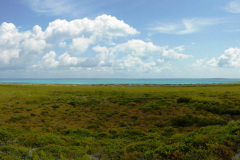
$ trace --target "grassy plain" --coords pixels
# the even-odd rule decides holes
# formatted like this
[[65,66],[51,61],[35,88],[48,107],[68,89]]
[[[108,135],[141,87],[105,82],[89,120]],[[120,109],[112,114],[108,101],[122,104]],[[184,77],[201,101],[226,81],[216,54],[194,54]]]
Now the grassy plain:
[[155,86],[101,85],[92,86],[78,85],[30,85],[0,84],[0,159],[28,159],[38,160],[57,159],[86,160],[91,158],[136,160],[143,159],[151,160],[156,159],[203,159],[220,160],[237,159],[240,154],[240,84],[198,85],[181,85],[171,86],[165,85]]

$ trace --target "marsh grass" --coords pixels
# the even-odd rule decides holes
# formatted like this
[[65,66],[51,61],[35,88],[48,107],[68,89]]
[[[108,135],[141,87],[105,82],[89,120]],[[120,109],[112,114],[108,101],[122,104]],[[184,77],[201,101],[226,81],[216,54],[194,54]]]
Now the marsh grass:
[[225,159],[232,159],[239,151],[240,127],[240,84],[216,85],[190,85],[168,86],[154,86],[100,85],[93,86],[75,85],[8,85],[0,84],[0,159],[89,159],[93,157],[104,159]]

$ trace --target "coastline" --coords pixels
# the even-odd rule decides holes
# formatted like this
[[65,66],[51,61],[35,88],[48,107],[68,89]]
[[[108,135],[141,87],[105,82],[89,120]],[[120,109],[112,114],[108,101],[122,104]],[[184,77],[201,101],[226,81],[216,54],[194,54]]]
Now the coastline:
[[236,79],[216,78],[172,78],[152,79],[129,79],[125,78],[121,79],[119,78],[113,79],[115,78],[109,79],[99,79],[95,78],[91,79],[74,79],[68,78],[70,79],[0,79],[0,83],[13,84],[63,84],[68,85],[72,84],[81,85],[130,85],[136,86],[134,85],[193,85],[218,84],[235,83],[239,83],[240,79]]
[[20,85],[25,86],[23,85],[30,86],[48,86],[117,86],[134,87],[142,86],[151,87],[155,87],[160,86],[171,87],[184,86],[188,87],[201,86],[216,86],[233,85],[240,85],[240,82],[236,82],[232,83],[221,83],[203,84],[39,84],[21,83],[0,83],[0,85]]

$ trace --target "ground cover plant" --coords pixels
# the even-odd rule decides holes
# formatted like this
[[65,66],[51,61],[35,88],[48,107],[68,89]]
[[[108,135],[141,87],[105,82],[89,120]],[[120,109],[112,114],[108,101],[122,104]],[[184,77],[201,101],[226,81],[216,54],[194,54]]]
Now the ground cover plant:
[[152,85],[97,85],[93,86],[77,85],[28,85],[0,84],[0,159],[19,160],[17,159],[41,160],[56,159],[87,160],[95,158],[104,159],[127,159],[125,160],[144,159],[150,160],[159,159],[199,159],[220,160],[237,159],[240,155],[239,147],[240,141],[240,84],[204,85],[178,85],[174,86],[162,85],[158,86]]

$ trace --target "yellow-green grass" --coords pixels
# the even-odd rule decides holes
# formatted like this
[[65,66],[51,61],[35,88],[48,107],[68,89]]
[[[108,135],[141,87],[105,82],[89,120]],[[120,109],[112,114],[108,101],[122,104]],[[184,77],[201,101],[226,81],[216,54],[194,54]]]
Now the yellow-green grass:
[[[14,158],[19,159],[64,159],[68,158],[77,159],[88,159],[92,156],[105,159],[190,159],[194,158],[203,159],[232,159],[236,153],[238,153],[240,134],[239,135],[240,97],[240,84],[198,85],[86,85],[34,85],[0,84],[0,150],[2,154],[2,159]],[[30,150],[34,154],[29,154]]]

